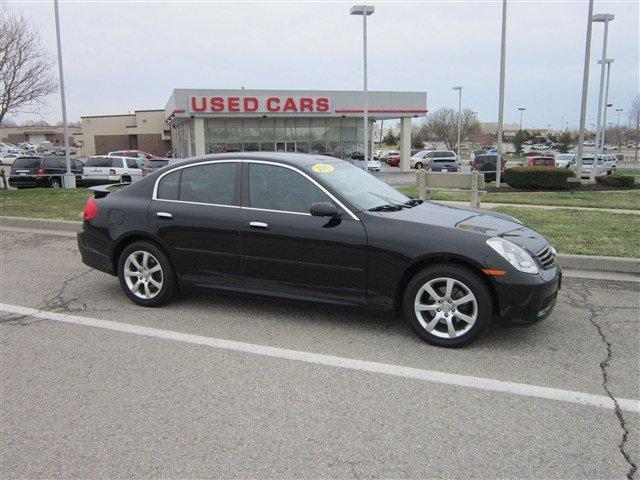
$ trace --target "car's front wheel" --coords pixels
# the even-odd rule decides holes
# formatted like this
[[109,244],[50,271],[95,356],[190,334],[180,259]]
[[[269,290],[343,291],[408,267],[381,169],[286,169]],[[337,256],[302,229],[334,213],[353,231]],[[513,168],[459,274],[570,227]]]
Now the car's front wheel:
[[61,188],[62,186],[60,179],[54,178],[50,180],[50,187],[53,188]]
[[141,241],[133,243],[125,248],[120,255],[118,262],[118,274],[121,286],[129,298],[139,305],[150,307],[159,306],[168,302],[177,290],[177,283],[174,269],[170,261],[163,251],[151,242]]
[[493,313],[493,306],[490,291],[481,277],[468,268],[453,264],[437,264],[428,267],[416,274],[407,286],[404,293],[403,306],[404,317],[417,335],[425,341],[434,345],[448,347],[458,347],[466,345],[478,338],[490,323]]
[[417,170],[421,170],[423,168],[423,164],[421,162],[417,162],[415,165],[415,167]]

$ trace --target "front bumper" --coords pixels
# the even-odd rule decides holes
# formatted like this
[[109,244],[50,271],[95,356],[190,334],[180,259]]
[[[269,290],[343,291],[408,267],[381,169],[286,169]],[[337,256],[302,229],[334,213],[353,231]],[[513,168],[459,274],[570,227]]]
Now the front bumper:
[[538,322],[548,317],[552,312],[555,306],[562,281],[562,269],[558,266],[532,277],[530,284],[518,285],[503,283],[494,283],[499,300],[498,322],[504,325],[530,325]]

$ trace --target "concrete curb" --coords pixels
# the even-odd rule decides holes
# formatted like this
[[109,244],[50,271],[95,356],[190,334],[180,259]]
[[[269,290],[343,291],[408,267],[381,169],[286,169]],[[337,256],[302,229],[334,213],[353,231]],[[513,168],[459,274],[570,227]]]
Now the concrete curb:
[[55,231],[70,232],[79,232],[82,228],[82,222],[78,221],[73,221],[55,220],[31,218],[14,217],[0,216],[0,227],[9,227]]
[[[640,275],[640,259],[636,258],[630,258],[564,254],[560,253],[558,256],[559,263],[564,268],[574,270],[621,273]],[[66,221],[30,218],[10,217],[0,216],[0,227],[30,229],[50,231],[70,232],[74,233],[80,231],[82,227],[82,222],[76,221]]]

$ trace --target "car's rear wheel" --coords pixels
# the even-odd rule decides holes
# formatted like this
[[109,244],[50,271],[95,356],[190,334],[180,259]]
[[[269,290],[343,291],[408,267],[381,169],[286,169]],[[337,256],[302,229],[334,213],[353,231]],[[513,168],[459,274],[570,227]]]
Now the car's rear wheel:
[[129,298],[139,305],[150,307],[160,306],[168,302],[177,290],[177,283],[174,269],[170,261],[163,251],[151,242],[140,241],[133,243],[125,248],[120,255],[118,262],[118,274],[121,286]]
[[52,179],[51,179],[49,184],[51,188],[61,188],[62,186],[60,179],[54,178]]
[[493,306],[490,291],[482,278],[468,268],[453,264],[438,264],[426,268],[414,276],[405,290],[403,302],[404,317],[417,335],[425,341],[434,345],[448,347],[458,347],[466,345],[478,338],[490,323],[493,312]]
[[121,176],[121,183],[131,183],[131,177],[127,176],[123,176],[122,178]]
[[417,170],[421,170],[423,168],[423,164],[421,162],[417,162],[415,165],[415,167]]

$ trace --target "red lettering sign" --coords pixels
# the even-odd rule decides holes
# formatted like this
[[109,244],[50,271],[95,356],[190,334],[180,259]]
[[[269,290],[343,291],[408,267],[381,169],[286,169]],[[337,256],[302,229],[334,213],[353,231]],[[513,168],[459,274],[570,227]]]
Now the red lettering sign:
[[314,103],[312,98],[304,98],[304,97],[300,99],[300,111],[302,112],[306,111],[313,112],[314,110]]
[[290,97],[285,101],[285,104],[283,108],[283,111],[297,111],[297,107],[294,99]]
[[224,103],[224,99],[221,97],[212,97],[210,102],[211,106],[211,111],[217,112],[221,112],[224,111],[225,104]]
[[206,110],[206,98],[202,96],[202,100],[201,105],[199,105],[195,102],[197,101],[196,97],[191,97],[191,107],[192,111],[197,112],[201,112]]
[[323,97],[316,98],[306,97],[269,97],[265,99],[261,99],[252,96],[244,97],[232,96],[234,97],[222,97],[192,96],[190,99],[190,112],[224,112],[228,113],[253,112],[330,112],[330,103],[329,98]]
[[228,100],[228,111],[231,112],[240,112],[239,103],[240,98],[238,97],[229,97]]
[[243,100],[243,107],[245,112],[253,112],[257,111],[259,106],[259,102],[257,98],[253,97],[245,97]]
[[271,97],[267,99],[267,101],[266,106],[268,111],[271,112],[276,112],[280,111],[280,105],[279,107],[280,99],[276,97]]
[[316,101],[316,108],[318,112],[328,112],[329,110],[329,100],[330,99],[322,97],[324,98],[318,98]]

